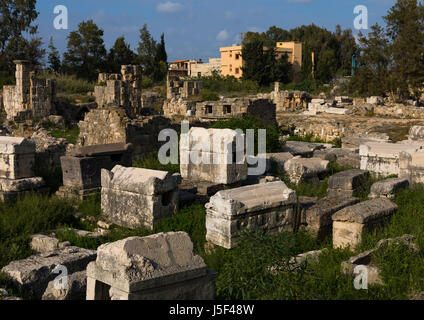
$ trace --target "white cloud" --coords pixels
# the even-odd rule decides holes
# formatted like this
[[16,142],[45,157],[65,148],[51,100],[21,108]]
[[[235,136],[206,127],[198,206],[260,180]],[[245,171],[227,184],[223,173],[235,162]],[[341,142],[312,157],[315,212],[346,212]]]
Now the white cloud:
[[224,41],[228,40],[229,36],[229,35],[228,31],[224,29],[224,30],[221,31],[217,34],[216,39],[219,41]]
[[157,11],[163,13],[174,13],[180,11],[184,9],[183,5],[177,2],[166,1],[168,2],[161,3],[157,5]]

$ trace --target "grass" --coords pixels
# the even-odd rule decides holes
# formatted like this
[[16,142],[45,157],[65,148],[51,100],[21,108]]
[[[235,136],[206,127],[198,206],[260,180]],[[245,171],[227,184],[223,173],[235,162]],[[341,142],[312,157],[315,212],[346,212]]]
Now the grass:
[[180,168],[179,164],[164,164],[160,163],[159,159],[158,158],[158,154],[154,152],[148,155],[144,158],[133,161],[133,166],[135,167],[149,169],[155,170],[166,171],[170,172],[171,174],[180,172]]
[[330,141],[326,141],[314,136],[312,133],[310,133],[303,136],[291,136],[285,141],[298,141],[302,142],[319,143],[328,143],[332,144],[337,148],[341,148],[341,143],[342,145],[341,138],[336,138]]
[[[93,249],[104,243],[115,241],[131,236],[144,236],[159,232],[186,231],[193,242],[195,252],[203,257],[209,269],[217,271],[216,286],[216,295],[218,299],[274,299],[278,300],[325,299],[408,299],[412,293],[424,291],[423,275],[424,271],[424,186],[416,185],[413,189],[400,191],[393,201],[400,207],[384,228],[365,234],[359,247],[353,253],[346,249],[332,249],[330,236],[320,242],[303,232],[294,233],[284,232],[273,234],[259,230],[250,230],[242,234],[239,246],[231,250],[217,247],[210,252],[205,252],[205,208],[201,205],[192,205],[181,208],[177,214],[160,222],[152,231],[140,228],[134,230],[113,226],[109,234],[96,239],[80,237],[69,231],[58,232],[58,236],[61,241],[67,240],[78,246]],[[15,203],[0,204],[0,268],[13,260],[24,258],[32,253],[28,246],[30,235],[36,233],[65,226],[92,230],[96,224],[77,221],[72,214],[75,203],[64,200],[33,195],[29,195]],[[414,254],[403,247],[393,246],[375,256],[375,262],[380,269],[385,285],[370,286],[367,290],[355,290],[352,276],[341,273],[341,263],[350,257],[366,250],[373,248],[380,239],[397,237],[405,234],[413,234],[420,252]],[[329,250],[320,256],[319,263],[304,263],[294,271],[288,270],[289,258],[300,253],[325,248]],[[77,204],[77,210],[84,218],[93,217],[94,221],[101,218],[100,199],[98,195]],[[308,191],[306,185],[298,187],[301,193],[312,193],[319,195],[321,191]],[[331,170],[335,171],[343,169],[332,164]],[[4,276],[0,274],[0,287],[4,282]],[[272,266],[279,267],[273,272],[269,271]]]
[[39,78],[44,78],[55,79],[57,83],[57,94],[86,94],[89,92],[95,91],[94,90],[95,83],[86,80],[81,78],[77,78],[75,75],[57,74],[48,73],[38,75]]

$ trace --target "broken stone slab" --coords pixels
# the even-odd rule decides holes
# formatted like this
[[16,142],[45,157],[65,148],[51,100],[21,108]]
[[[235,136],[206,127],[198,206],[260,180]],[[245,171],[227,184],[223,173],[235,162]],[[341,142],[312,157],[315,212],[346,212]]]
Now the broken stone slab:
[[67,268],[68,274],[85,270],[88,263],[96,259],[96,251],[71,246],[46,253],[33,255],[25,259],[14,261],[10,263],[1,270],[11,281],[14,285],[21,288],[27,292],[31,292],[36,299],[40,299],[47,287],[49,282],[55,279],[60,274],[53,271],[57,266],[63,266]]
[[353,250],[361,241],[363,233],[371,231],[384,223],[386,218],[390,217],[393,213],[397,211],[398,206],[386,198],[376,198],[347,207],[337,212],[332,216],[333,222],[333,248],[344,248],[349,247]]
[[332,149],[327,149],[315,150],[313,154],[313,158],[320,158],[324,160],[333,161],[339,165],[343,167],[360,168],[360,161],[359,150],[342,148],[334,148]]
[[282,151],[291,153],[293,156],[297,156],[308,157],[312,156],[313,152],[318,149],[327,149],[335,147],[333,146],[335,145],[324,143],[316,143],[297,141],[286,141],[285,146],[284,146]]
[[58,285],[54,280],[49,282],[47,287],[42,296],[42,300],[86,300],[86,287],[87,281],[86,270],[70,274],[66,280],[66,285],[62,286]]
[[424,150],[422,149],[412,153],[408,152],[401,152],[399,156],[399,178],[403,178],[408,180],[410,184],[424,183]]
[[355,275],[354,271],[357,266],[365,267],[367,271],[367,275],[368,285],[372,285],[376,284],[383,285],[383,282],[379,274],[379,270],[377,266],[372,262],[372,256],[376,253],[386,248],[390,245],[395,244],[402,244],[410,248],[413,252],[418,252],[418,250],[414,243],[415,237],[411,235],[405,235],[395,238],[383,239],[378,242],[375,248],[372,249],[359,254],[359,255],[351,257],[349,260],[342,262],[341,267],[342,273],[353,276]]
[[55,238],[40,234],[36,234],[31,237],[32,239],[30,244],[30,248],[35,251],[41,253],[52,251],[53,251],[59,248],[59,240]]
[[284,168],[284,163],[294,157],[291,153],[287,152],[282,152],[278,153],[272,153],[260,154],[256,156],[247,156],[247,161],[248,167],[252,167],[256,168],[258,165],[258,161],[266,161],[266,168],[264,173],[269,172],[271,172],[273,162],[276,163],[278,168]]
[[380,133],[372,132],[370,133],[366,133],[355,135],[356,136],[344,137],[342,139],[342,148],[351,149],[358,149],[362,143],[363,144],[364,144],[368,142],[376,142],[387,143],[391,142],[390,137],[385,133]]
[[371,191],[368,197],[371,199],[381,197],[381,196],[389,198],[389,199],[394,198],[395,194],[400,190],[409,188],[409,182],[407,179],[399,178],[393,178],[391,179],[387,179],[379,181],[375,183],[371,186]]
[[328,181],[328,197],[336,197],[341,196],[352,197],[356,192],[360,190],[365,187],[367,182],[370,178],[370,175],[368,171],[365,170],[355,169],[339,172],[331,176]]
[[424,141],[424,126],[412,126],[410,129],[408,137],[408,140],[415,141]]
[[366,98],[366,102],[367,104],[380,105],[384,103],[384,99],[382,97],[378,96],[371,96]]
[[0,136],[0,178],[11,179],[16,179],[29,178],[34,176],[35,152],[36,148],[34,143],[24,138],[3,136]]
[[357,198],[340,196],[334,197],[326,197],[318,200],[314,205],[302,212],[302,216],[301,221],[302,229],[321,240],[327,236],[331,235],[332,231],[332,226],[333,222],[332,218],[333,214],[346,207],[359,203],[359,199]]
[[267,183],[220,191],[210,198],[210,202],[205,205],[206,209],[206,240],[216,245],[229,249],[236,246],[240,233],[246,229],[261,228],[274,232],[285,230],[293,231],[295,223],[295,208],[297,201],[296,192],[290,189],[281,181]]
[[288,264],[287,266],[272,266],[268,268],[269,272],[274,276],[278,275],[278,271],[283,271],[288,269],[290,271],[295,272],[304,265],[311,263],[315,263],[319,262],[319,257],[324,253],[328,252],[328,248],[326,248],[319,250],[315,250],[303,253],[289,259]]
[[97,249],[97,259],[87,266],[87,300],[144,300],[163,299],[174,300],[195,299],[205,300],[214,298],[214,290],[213,277],[208,271],[202,258],[193,252],[193,245],[187,233],[183,232],[171,232],[167,233],[160,233],[144,237],[133,237],[102,245]]
[[316,158],[306,158],[294,157],[284,163],[284,169],[289,177],[290,181],[297,184],[302,181],[312,180],[319,182],[319,175],[326,173],[329,169],[329,161]]
[[156,225],[159,220],[172,216],[177,212],[178,206],[178,185],[181,181],[181,176],[178,174],[171,174],[165,171],[161,171],[138,168],[127,168],[120,166],[116,166],[110,171],[102,168],[102,181],[101,204],[103,215],[110,221],[118,225],[130,228],[144,227],[152,229]]

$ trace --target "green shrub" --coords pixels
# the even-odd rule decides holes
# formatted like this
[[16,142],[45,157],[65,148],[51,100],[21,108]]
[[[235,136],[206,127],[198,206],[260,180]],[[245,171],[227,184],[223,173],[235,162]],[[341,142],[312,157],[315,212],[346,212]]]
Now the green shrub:
[[54,74],[41,74],[37,77],[43,78],[56,79],[57,83],[57,90],[58,94],[64,93],[67,94],[84,94],[94,91],[94,86],[97,85],[95,82],[91,82],[84,79],[78,78],[74,75],[58,74],[60,75]]
[[166,171],[170,172],[171,174],[180,172],[180,168],[179,164],[172,164],[170,163],[165,165],[160,163],[159,159],[158,158],[158,154],[154,152],[148,155],[144,158],[133,161],[133,166],[135,167],[149,169],[155,170]]
[[202,100],[205,101],[217,101],[219,100],[219,96],[218,93],[215,92],[207,89],[203,89],[200,95]]

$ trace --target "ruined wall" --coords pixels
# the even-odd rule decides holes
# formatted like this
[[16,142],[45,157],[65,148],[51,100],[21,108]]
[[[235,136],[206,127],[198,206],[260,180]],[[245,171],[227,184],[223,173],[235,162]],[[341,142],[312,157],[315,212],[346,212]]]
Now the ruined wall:
[[160,145],[158,141],[158,134],[163,129],[170,128],[170,120],[160,116],[152,116],[140,117],[136,119],[131,119],[126,116],[122,109],[110,107],[101,109],[93,110],[86,114],[85,119],[78,124],[80,129],[79,144],[85,146],[101,144],[120,143],[132,143],[134,147],[133,155],[136,157],[142,157],[159,149]]
[[227,119],[233,117],[241,117],[248,114],[261,120],[265,123],[274,124],[276,117],[276,106],[268,99],[253,97],[246,97],[242,98],[228,98],[217,101],[205,101],[196,103],[196,117],[202,119]]
[[269,96],[276,105],[276,112],[289,111],[302,111],[307,109],[308,103],[310,101],[310,97],[308,93],[303,91],[280,91],[280,86],[278,82],[276,82],[274,91]]
[[176,76],[172,76],[168,75],[167,80],[167,100],[176,99],[174,100],[183,99],[187,99],[192,96],[198,95],[202,89],[202,81],[190,81],[181,79]]
[[133,118],[140,114],[142,107],[142,87],[141,89],[142,72],[140,66],[128,65],[123,65],[121,68],[121,74],[108,74],[100,73],[98,80],[99,86],[95,86],[95,95],[97,104],[101,108],[109,106],[115,106],[123,108],[128,116]]
[[21,120],[35,117],[42,118],[54,113],[56,97],[56,81],[49,79],[39,79],[35,78],[35,73],[31,71],[32,68],[28,61],[19,60],[15,61],[16,66],[16,71],[15,75],[16,79],[16,86],[4,86],[3,91],[3,102],[5,110],[7,114],[7,118],[11,120]]

